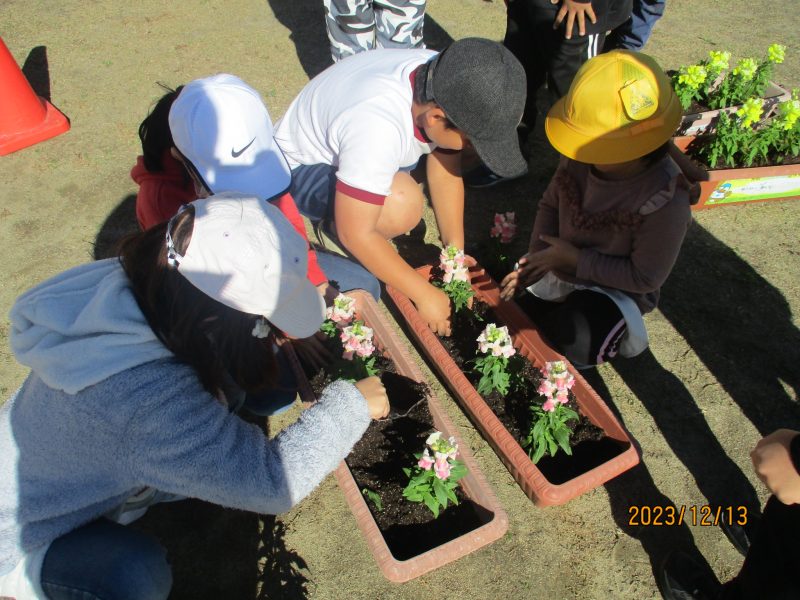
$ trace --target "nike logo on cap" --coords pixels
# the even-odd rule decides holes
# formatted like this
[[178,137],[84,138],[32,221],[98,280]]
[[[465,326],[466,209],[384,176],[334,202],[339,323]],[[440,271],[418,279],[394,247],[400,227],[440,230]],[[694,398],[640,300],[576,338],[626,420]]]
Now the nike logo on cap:
[[255,140],[255,136],[250,142],[238,151],[234,150],[232,146],[231,153],[231,154],[233,158],[237,158],[246,150],[250,147]]

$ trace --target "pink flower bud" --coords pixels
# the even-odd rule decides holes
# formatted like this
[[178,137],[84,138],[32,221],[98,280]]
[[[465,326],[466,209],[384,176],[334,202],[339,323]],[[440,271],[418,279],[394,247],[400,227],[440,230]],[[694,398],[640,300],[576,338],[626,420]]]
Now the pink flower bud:
[[544,402],[542,407],[544,411],[551,412],[555,410],[556,406],[556,402],[553,398],[549,398]]

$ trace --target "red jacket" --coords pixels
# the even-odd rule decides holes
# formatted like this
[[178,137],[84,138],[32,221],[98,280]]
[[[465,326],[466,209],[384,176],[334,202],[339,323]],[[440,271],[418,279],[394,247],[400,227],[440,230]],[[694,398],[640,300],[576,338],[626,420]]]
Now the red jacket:
[[[138,157],[136,165],[131,169],[131,177],[139,186],[136,202],[136,213],[139,224],[143,230],[168,220],[175,214],[181,206],[198,198],[193,183],[182,164],[166,151],[162,157],[163,172],[150,172],[145,168],[142,155]],[[304,222],[291,195],[287,193],[271,201],[284,215],[300,235],[307,241],[307,237]],[[317,285],[326,282],[327,278],[318,263],[316,255],[309,243],[307,275],[312,284]]]

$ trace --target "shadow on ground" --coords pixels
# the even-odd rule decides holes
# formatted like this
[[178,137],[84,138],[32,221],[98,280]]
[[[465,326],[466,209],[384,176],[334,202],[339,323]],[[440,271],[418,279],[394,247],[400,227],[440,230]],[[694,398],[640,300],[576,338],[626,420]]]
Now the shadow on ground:
[[129,234],[139,232],[139,227],[135,210],[136,196],[132,194],[123,198],[110,214],[106,218],[99,230],[94,243],[93,258],[99,260],[117,256],[116,248],[120,240]]
[[[332,64],[329,41],[325,24],[324,6],[321,0],[294,0],[290,2],[283,0],[267,0],[276,19],[291,32],[289,36],[296,48],[297,56],[309,80]],[[429,49],[441,50],[452,42],[453,38],[426,13],[423,29],[425,43]]]

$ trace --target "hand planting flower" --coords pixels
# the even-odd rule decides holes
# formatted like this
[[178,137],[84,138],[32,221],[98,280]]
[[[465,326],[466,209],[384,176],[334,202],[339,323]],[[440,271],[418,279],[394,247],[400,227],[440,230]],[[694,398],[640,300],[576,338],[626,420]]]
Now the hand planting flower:
[[484,356],[478,356],[474,361],[474,372],[481,376],[477,388],[478,393],[486,395],[495,390],[503,396],[507,395],[513,384],[519,383],[519,374],[521,370],[521,363],[511,340],[507,327],[498,327],[493,323],[489,323],[477,339],[479,352]]
[[463,251],[455,246],[450,245],[443,250],[440,255],[440,266],[442,273],[442,278],[441,282],[434,281],[433,283],[442,289],[453,302],[454,310],[458,312],[469,305],[474,293],[470,284],[469,270],[466,264],[466,257]]
[[532,417],[531,427],[524,444],[527,448],[532,461],[536,463],[547,451],[552,457],[560,447],[568,456],[572,454],[569,440],[572,432],[567,423],[572,420],[578,420],[578,414],[566,406],[569,399],[569,393],[575,382],[564,361],[546,362],[542,372],[542,380],[537,391],[544,400],[541,405],[535,401],[529,406]]
[[463,251],[454,246],[449,246],[440,253],[440,263],[444,272],[443,279],[444,283],[458,282],[459,281],[465,282],[469,281],[468,269],[465,264],[466,258]]
[[444,438],[441,432],[436,431],[427,438],[425,447],[422,453],[414,455],[418,459],[416,467],[402,469],[410,479],[402,495],[411,502],[424,502],[434,516],[438,517],[440,508],[447,509],[448,501],[458,505],[457,497],[454,492],[458,482],[467,472],[465,465],[460,461],[456,460],[458,453],[458,446],[455,441],[454,437]]
[[490,237],[499,239],[502,244],[506,244],[510,243],[516,233],[517,225],[515,219],[515,212],[507,212],[505,213],[496,213],[494,217],[494,222],[493,226],[490,230]]

